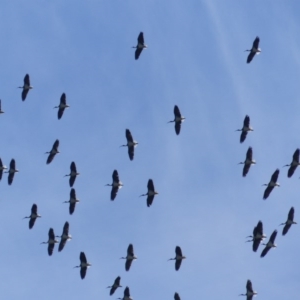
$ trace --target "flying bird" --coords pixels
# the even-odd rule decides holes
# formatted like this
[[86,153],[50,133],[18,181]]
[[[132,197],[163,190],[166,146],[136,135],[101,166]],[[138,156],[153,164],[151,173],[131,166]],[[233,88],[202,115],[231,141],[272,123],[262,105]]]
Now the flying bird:
[[16,164],[14,159],[12,159],[10,163],[10,167],[9,171],[8,171],[4,173],[8,173],[8,184],[11,185],[13,181],[14,177],[14,175],[17,171],[18,172],[20,171],[16,169]]
[[284,166],[282,167],[289,167],[287,166],[291,167],[288,169],[288,173],[287,174],[288,178],[292,177],[292,175],[293,175],[295,171],[298,166],[299,164],[300,166],[299,159],[300,149],[298,149],[300,148],[296,149],[293,155],[293,159],[291,163]]
[[255,226],[253,230],[253,234],[252,236],[248,236],[247,238],[249,237],[253,239],[246,241],[249,242],[253,242],[252,248],[254,252],[256,252],[259,246],[261,241],[266,237],[263,232],[263,224],[260,220],[257,225],[258,226]]
[[30,216],[26,217],[25,217],[22,219],[30,218],[29,223],[29,229],[32,229],[35,223],[36,219],[41,217],[42,216],[38,214],[37,209],[37,205],[35,204],[33,204],[31,209],[31,213]]
[[61,96],[60,100],[60,104],[59,105],[54,107],[54,108],[58,108],[59,109],[58,112],[58,119],[62,119],[61,118],[63,115],[65,108],[69,108],[70,107],[66,102],[66,95],[64,92]]
[[243,128],[242,129],[238,129],[235,131],[241,131],[240,139],[240,143],[243,143],[244,142],[249,131],[253,131],[253,129],[254,128],[250,127],[250,118],[247,114],[244,119],[243,126]]
[[113,180],[112,184],[106,184],[106,186],[110,186],[112,187],[111,192],[111,199],[112,201],[116,198],[118,191],[123,185],[123,184],[119,179],[118,171],[116,170],[114,170],[112,176]]
[[125,270],[128,271],[129,271],[130,268],[133,260],[137,259],[138,258],[134,255],[134,251],[132,243],[131,245],[130,243],[127,249],[127,255],[126,257],[122,257],[119,259],[126,259],[125,266]]
[[70,192],[70,199],[69,201],[65,201],[62,203],[67,203],[71,204],[69,206],[69,212],[71,216],[74,213],[76,204],[78,202],[80,202],[80,200],[76,198],[76,193],[74,188],[72,188]]
[[137,40],[138,41],[137,46],[132,47],[132,48],[136,48],[135,55],[135,59],[136,61],[139,57],[141,53],[144,48],[147,48],[147,45],[145,45],[144,40],[143,32],[140,32],[140,33]]
[[174,120],[169,121],[168,123],[175,122],[175,131],[177,135],[179,135],[181,127],[181,123],[185,120],[185,117],[181,116],[180,110],[179,109],[177,105],[175,105],[174,108]]
[[48,244],[48,255],[51,256],[53,252],[55,244],[55,243],[59,243],[55,238],[55,236],[53,228],[50,228],[48,234],[49,238],[47,242],[43,242],[40,244]]
[[3,164],[1,158],[0,159],[0,181],[2,179],[3,171],[7,169],[8,168],[4,165]]
[[0,114],[4,113],[4,111],[2,111],[1,98],[0,100]]
[[249,147],[246,154],[246,158],[244,162],[240,162],[239,164],[244,164],[243,171],[243,176],[244,178],[247,174],[252,164],[256,164],[255,160],[252,159],[253,153],[252,147]]
[[266,246],[264,249],[261,254],[261,257],[264,257],[268,252],[271,248],[276,247],[277,247],[275,243],[274,243],[276,238],[277,232],[277,230],[274,230],[267,244],[262,244]]
[[68,240],[72,239],[72,237],[73,236],[69,235],[69,223],[67,222],[66,221],[63,227],[63,231],[61,236],[57,236],[55,237],[60,237],[61,239],[60,241],[58,250],[59,252],[62,251]]
[[155,190],[154,186],[153,181],[154,180],[150,179],[149,178],[147,186],[148,190],[149,191],[145,194],[140,195],[140,197],[143,196],[147,196],[147,206],[150,207],[152,205],[154,198],[155,195],[159,193],[156,191]]
[[175,260],[175,270],[178,271],[181,265],[182,260],[186,258],[186,257],[182,255],[182,252],[180,247],[178,246],[176,246],[175,251],[176,255],[175,258],[171,258],[168,260]]
[[84,252],[80,252],[80,265],[78,266],[73,267],[76,268],[80,268],[80,273],[81,279],[84,279],[86,275],[87,269],[87,268],[91,266],[91,264],[87,262],[87,260]]
[[294,207],[291,207],[290,211],[289,209],[288,217],[287,221],[284,223],[279,224],[281,225],[285,225],[282,232],[282,235],[285,235],[289,230],[292,224],[297,224],[297,222],[294,222]]
[[75,162],[71,162],[70,169],[70,174],[65,175],[65,177],[69,176],[70,177],[69,179],[69,183],[70,187],[73,187],[74,183],[76,179],[77,175],[81,174],[77,172],[77,170]]
[[28,74],[26,74],[24,78],[24,85],[22,87],[18,87],[23,89],[22,94],[22,101],[25,101],[27,95],[29,91],[29,90],[33,88],[30,84],[30,78]]
[[47,162],[45,163],[50,164],[57,153],[61,153],[58,150],[59,144],[59,140],[57,139],[54,143],[52,147],[51,151],[45,153],[45,154],[49,154],[48,159],[47,157]]
[[179,294],[176,292],[174,295],[174,300],[181,300]]
[[127,143],[126,145],[122,145],[119,147],[128,147],[128,153],[130,160],[133,160],[134,156],[134,150],[135,146],[139,143],[135,141],[134,141],[130,131],[128,130],[130,129],[126,129],[126,135]]
[[114,281],[114,282],[112,286],[108,286],[107,288],[110,288],[110,296],[114,294],[114,293],[118,287],[122,287],[120,284],[121,277],[119,275]]
[[239,295],[246,296],[247,296],[247,300],[252,300],[253,296],[258,294],[256,293],[258,292],[254,291],[253,292],[252,283],[250,280],[247,280],[246,289],[246,294],[241,294]]
[[256,37],[254,41],[251,49],[250,50],[246,50],[244,51],[248,51],[250,52],[247,58],[247,63],[250,63],[256,54],[259,54],[261,51],[260,47],[259,49],[259,44],[260,40],[259,37]]
[[281,184],[277,183],[277,181],[279,174],[279,169],[276,169],[276,170],[271,177],[271,179],[269,183],[267,184],[263,184],[263,186],[267,186],[267,188],[265,190],[263,198],[264,200],[267,199],[275,186],[281,186],[279,185]]
[[130,297],[130,292],[129,287],[126,287],[124,291],[124,297],[122,298],[118,298],[116,299],[127,300],[132,300],[134,299]]

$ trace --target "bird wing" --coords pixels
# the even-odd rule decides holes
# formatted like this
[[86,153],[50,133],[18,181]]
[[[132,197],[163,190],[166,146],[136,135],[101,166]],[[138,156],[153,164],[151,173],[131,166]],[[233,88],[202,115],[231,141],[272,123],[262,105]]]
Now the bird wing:
[[250,63],[251,62],[253,58],[256,54],[255,52],[250,51],[250,52],[247,58],[247,63]]
[[59,145],[59,140],[58,139],[54,142],[52,150],[56,150],[57,152]]
[[76,203],[74,202],[75,203],[70,203],[69,208],[69,212],[71,216],[74,212],[75,210],[75,207]]
[[283,228],[282,235],[285,235],[289,230],[291,226],[291,224],[286,224]]
[[149,208],[152,204],[154,199],[154,195],[150,195],[152,196],[148,196],[147,199],[147,205]]
[[69,223],[67,222],[65,222],[63,229],[63,234],[67,235],[68,237],[69,231]]
[[267,186],[267,188],[265,190],[263,197],[264,200],[266,200],[269,196],[274,187],[272,186]]
[[15,169],[15,166],[16,164],[14,159],[12,159],[10,163],[10,169]]
[[31,210],[31,214],[37,214],[37,205],[35,204],[33,204]]
[[115,279],[114,284],[115,285],[119,286],[120,284],[121,277],[119,276]]
[[253,295],[248,295],[246,300],[252,300],[253,299]]
[[28,89],[23,89],[21,96],[22,96],[22,101],[25,101],[27,95],[29,91]]
[[257,232],[261,234],[259,235],[263,235],[263,224],[260,220],[257,225]]
[[50,227],[48,234],[49,239],[54,240],[55,238],[54,230],[51,228]]
[[87,261],[87,260],[84,252],[81,252],[80,255],[80,261],[81,263],[85,263],[86,265]]
[[259,47],[259,41],[260,41],[259,37],[256,37],[253,43],[253,47],[252,45],[253,48],[258,49]]
[[246,154],[246,159],[252,161],[253,153],[252,147],[249,147]]
[[65,108],[59,108],[58,113],[58,120],[59,118],[60,120],[63,115]]
[[59,252],[62,251],[67,241],[67,239],[63,238],[62,238],[59,244],[59,248],[58,249]]
[[76,192],[74,188],[72,188],[70,192],[70,198],[72,199],[76,199]]
[[143,46],[144,42],[144,39],[143,32],[140,32],[140,33],[137,40],[138,42],[138,44],[142,44]]
[[263,257],[267,254],[270,249],[270,247],[266,246],[262,252],[261,255],[261,257]]
[[175,250],[176,256],[182,256],[182,252],[180,247],[178,246],[176,246]]
[[256,238],[255,239],[254,237],[253,242],[252,248],[254,252],[256,252],[260,244],[261,240]]
[[129,244],[128,248],[127,249],[127,255],[132,256],[134,256],[134,249],[132,244]]
[[32,229],[35,223],[36,219],[37,218],[30,218],[29,223],[29,229]]
[[134,146],[128,146],[128,153],[130,160],[133,160],[134,158]]
[[297,167],[297,165],[293,165],[289,167],[291,168],[288,169],[288,175],[287,173],[288,178],[292,177],[292,176],[294,173]]
[[111,192],[111,198],[112,202],[116,197],[118,192],[118,187],[112,187]]
[[133,138],[129,129],[126,129],[126,136],[127,142],[132,142],[133,144]]
[[55,244],[54,243],[52,244],[53,243],[50,244],[49,242],[48,247],[48,255],[51,256],[53,252]]
[[181,121],[177,121],[179,122],[175,122],[175,131],[177,135],[179,135],[181,127]]
[[294,219],[294,207],[291,207],[291,208],[288,214],[288,220],[289,220],[293,221]]
[[150,191],[155,191],[154,184],[152,179],[149,179],[148,182],[147,187],[149,192]]
[[84,279],[86,275],[87,269],[87,267],[81,267],[80,272],[81,279]]
[[180,300],[180,297],[178,293],[175,293],[174,296],[174,300]]
[[251,163],[246,163],[245,165],[244,163],[243,172],[243,176],[244,178],[247,174],[251,166]]
[[130,260],[127,259],[125,263],[125,270],[128,271],[129,271],[132,263],[132,262],[131,258]]
[[245,140],[248,133],[249,132],[245,131],[242,130],[240,137],[240,143],[243,143]]
[[117,288],[118,287],[113,285],[110,290],[110,296],[113,295]]
[[126,287],[124,291],[124,297],[130,297],[130,292],[129,287]]
[[71,172],[77,173],[77,170],[75,162],[71,162],[70,168]]
[[60,104],[66,105],[66,95],[64,92],[61,96],[60,100]]
[[118,171],[116,170],[114,170],[112,176],[113,182],[119,183],[119,178]]
[[247,292],[249,292],[253,293],[252,283],[251,280],[247,280],[246,286]]
[[181,118],[181,114],[179,109],[177,105],[174,106],[174,111],[175,119],[176,117]]
[[243,126],[249,128],[250,124],[250,118],[247,114],[244,119]]
[[269,241],[270,241],[274,244],[277,234],[277,230],[274,230],[271,236]]
[[75,181],[77,176],[76,175],[74,176],[70,176],[69,181],[70,188],[71,187],[73,187]]
[[24,78],[24,85],[30,86],[30,79],[29,74],[26,74]]
[[137,48],[135,52],[135,60],[138,60],[139,57],[143,49],[144,48]]
[[11,185],[13,181],[14,175],[16,173],[12,172],[14,173],[9,173],[8,178],[8,184]]
[[47,162],[45,163],[50,164],[51,163],[56,154],[57,153],[50,153],[47,159]]
[[279,169],[276,169],[276,170],[273,174],[271,178],[271,181],[275,183],[277,182],[279,174]]
[[175,270],[178,271],[181,265],[182,260],[180,259],[179,259],[175,261]]

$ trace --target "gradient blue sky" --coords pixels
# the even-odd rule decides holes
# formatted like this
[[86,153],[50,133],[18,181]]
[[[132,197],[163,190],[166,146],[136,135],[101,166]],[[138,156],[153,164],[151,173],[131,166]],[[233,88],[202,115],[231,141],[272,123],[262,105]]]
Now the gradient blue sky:
[[[300,272],[298,265],[300,246],[298,225],[293,226],[286,236],[282,237],[280,223],[285,221],[290,207],[295,206],[295,221],[299,220],[300,170],[289,180],[283,165],[291,162],[292,155],[299,144],[300,12],[300,1],[247,0],[141,1],[41,1],[4,1],[0,11],[1,45],[0,96],[5,114],[0,116],[1,157],[6,166],[13,157],[21,173],[16,174],[12,186],[8,186],[6,174],[1,181],[0,208],[1,263],[0,282],[1,299],[65,299],[113,299],[123,296],[123,289],[118,289],[112,298],[107,288],[117,276],[121,276],[121,285],[129,286],[133,299],[172,299],[176,291],[183,299],[238,299],[238,294],[245,292],[246,279],[251,279],[260,299],[298,299]],[[280,230],[276,241],[279,248],[271,250],[265,258],[259,258],[262,247],[255,254],[244,238],[251,233],[258,220],[262,220],[268,237],[274,229]],[[60,236],[65,221],[69,221],[73,238],[59,254],[56,247],[52,258],[47,255],[46,245],[38,245],[47,239],[50,226]],[[69,189],[67,175],[71,161],[75,161],[80,174],[74,186],[80,202],[71,217],[68,212]],[[129,160],[126,149],[118,147],[125,142],[125,128],[130,128],[135,140],[139,142],[133,163]],[[103,186],[110,182],[113,169],[117,169],[124,185],[114,202],[110,201],[110,188]],[[281,187],[274,190],[266,202],[262,200],[264,188],[260,185],[268,182],[276,168],[280,168],[279,180]],[[252,146],[257,165],[251,168],[247,178],[242,177],[242,166],[236,164],[244,160],[248,146]],[[173,124],[166,123],[173,118],[173,108],[176,103],[186,118],[179,137],[175,135]],[[241,146],[236,129],[241,128],[246,113],[250,116],[254,130]],[[145,191],[150,177],[159,193],[150,209],[146,205],[146,199],[137,197]],[[262,52],[247,66],[245,49],[249,49],[256,35],[260,37]],[[118,259],[125,255],[128,243],[133,243],[138,260],[134,262],[129,272],[125,272],[124,261]],[[173,263],[166,260],[174,255],[175,245],[180,245],[186,258],[179,272],[175,272]],[[134,47],[140,30],[144,32],[145,41],[149,48],[142,53],[138,61],[134,61]],[[37,203],[41,217],[31,231],[23,217],[30,214],[32,203]],[[78,268],[80,251],[84,251],[91,265],[84,280],[80,280]],[[59,122],[54,108],[64,91],[70,107]],[[20,86],[26,73],[30,74],[33,89],[22,104]],[[44,152],[49,151],[57,137],[60,141],[60,153],[49,166]]]

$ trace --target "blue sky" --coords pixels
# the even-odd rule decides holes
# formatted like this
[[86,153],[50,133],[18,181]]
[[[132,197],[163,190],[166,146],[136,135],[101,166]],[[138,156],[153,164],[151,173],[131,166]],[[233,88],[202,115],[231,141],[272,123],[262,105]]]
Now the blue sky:
[[[230,300],[245,292],[246,279],[251,279],[260,299],[296,299],[299,292],[300,270],[295,266],[300,249],[298,225],[293,226],[286,236],[282,237],[280,223],[285,222],[290,207],[295,206],[295,220],[300,222],[298,201],[300,186],[298,169],[290,180],[283,165],[289,163],[296,148],[300,147],[298,134],[299,118],[300,36],[299,1],[188,1],[129,1],[28,1],[3,2],[0,13],[1,62],[0,81],[0,96],[5,114],[0,115],[1,159],[7,166],[13,157],[20,172],[16,174],[12,186],[8,186],[6,174],[2,177],[0,199],[1,273],[1,295],[3,299],[28,299],[34,295],[38,299],[113,299],[123,296],[123,289],[118,289],[112,298],[106,288],[119,275],[124,287],[129,286],[133,299],[172,299],[175,291],[184,299],[219,299],[221,294]],[[278,228],[277,249],[272,249],[264,259],[259,258],[262,247],[255,254],[245,239],[252,231],[258,220],[262,220],[267,237]],[[72,239],[60,254],[55,247],[53,256],[48,257],[46,245],[38,245],[47,240],[49,227],[53,227],[56,235],[61,235],[64,222],[69,220]],[[67,175],[71,161],[75,161],[80,174],[74,186],[80,202],[71,217],[68,212],[69,189]],[[113,169],[117,169],[124,185],[114,202],[110,201],[110,188],[103,186],[110,182]],[[264,186],[276,168],[280,168],[279,180],[281,187],[275,189],[266,201],[262,200]],[[129,160],[126,149],[118,147],[126,142],[125,128],[130,129],[135,140],[139,142],[133,162]],[[248,146],[252,146],[257,165],[253,166],[246,178],[242,178],[242,166],[236,164],[244,160]],[[176,103],[186,118],[179,136],[175,135],[173,124],[166,123],[174,118],[172,109]],[[152,178],[159,193],[150,209],[146,205],[146,199],[137,197],[146,192],[148,178]],[[120,257],[125,256],[128,243],[133,243],[138,258],[127,273]],[[239,144],[239,133],[233,131],[241,127],[246,113],[250,116],[253,129],[243,144]],[[260,37],[262,53],[247,65],[245,49],[249,49],[256,35]],[[83,250],[92,266],[83,281],[74,266],[79,264],[79,252]],[[186,258],[179,272],[175,272],[173,263],[166,260],[175,256],[175,245],[180,245]],[[149,48],[143,51],[138,61],[134,61],[134,47],[140,30],[144,32],[145,41]],[[23,217],[28,215],[34,202],[42,216],[31,231]],[[30,74],[33,89],[22,104],[20,86],[26,73]],[[55,107],[64,91],[70,107],[58,122]],[[46,165],[46,155],[56,139],[60,140],[60,152],[50,165]]]

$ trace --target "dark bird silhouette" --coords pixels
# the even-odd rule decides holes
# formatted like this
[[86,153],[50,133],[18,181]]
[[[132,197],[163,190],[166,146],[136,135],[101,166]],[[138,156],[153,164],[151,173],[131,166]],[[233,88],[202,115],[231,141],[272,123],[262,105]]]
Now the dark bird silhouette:
[[185,119],[185,117],[181,116],[180,110],[179,109],[177,105],[175,105],[174,108],[174,120],[169,121],[168,123],[175,122],[175,131],[177,135],[179,135],[181,128],[181,124]]
[[77,175],[81,174],[77,172],[77,170],[75,162],[71,162],[70,169],[70,174],[66,174],[65,177],[69,176],[70,177],[69,179],[69,183],[70,187],[73,187],[74,183],[76,179]]
[[74,188],[72,188],[70,192],[70,199],[69,201],[65,201],[62,203],[67,203],[71,204],[69,206],[69,212],[71,216],[74,213],[76,204],[78,202],[80,202],[80,200],[76,198],[76,193]]
[[179,294],[176,292],[174,295],[174,300],[181,300]]
[[59,109],[58,112],[58,119],[62,119],[61,118],[63,115],[65,108],[69,108],[70,107],[66,102],[66,95],[64,92],[61,96],[60,100],[60,104],[59,105],[54,107],[54,108],[58,108]]
[[265,190],[263,198],[264,200],[267,199],[275,186],[281,186],[279,185],[281,184],[277,183],[277,181],[279,174],[279,169],[276,169],[276,170],[271,177],[271,179],[269,183],[267,184],[263,184],[263,186],[267,186],[267,188]]
[[299,159],[300,150],[298,149],[297,148],[293,155],[293,158],[291,163],[284,166],[282,167],[290,167],[287,174],[288,178],[292,177],[292,175],[293,175],[295,171],[298,166],[299,164],[300,166]]
[[23,89],[22,94],[22,101],[25,101],[27,95],[29,91],[29,90],[33,88],[30,84],[30,78],[28,74],[26,74],[24,78],[24,85],[22,87],[18,87]]
[[246,294],[241,294],[239,295],[246,296],[247,296],[247,300],[252,300],[253,296],[258,294],[256,293],[258,292],[254,291],[253,292],[252,283],[250,280],[247,280],[246,289]]
[[14,159],[12,159],[10,163],[10,169],[6,172],[4,173],[8,173],[8,184],[11,185],[13,181],[14,177],[14,175],[17,171],[18,172],[20,171],[16,169],[16,164]]
[[69,235],[69,223],[67,222],[65,222],[63,229],[62,235],[60,236],[56,236],[61,238],[61,240],[60,241],[58,250],[59,252],[62,251],[65,246],[67,241],[73,238],[71,237],[73,236]]
[[260,220],[257,225],[258,226],[255,226],[253,230],[253,234],[252,236],[248,236],[247,238],[249,237],[253,239],[246,241],[249,242],[253,242],[253,246],[252,247],[254,252],[256,252],[258,248],[261,241],[266,237],[263,232],[263,224]]
[[247,174],[252,164],[256,164],[255,160],[252,159],[253,153],[252,149],[253,148],[249,147],[246,154],[246,158],[244,162],[240,162],[239,164],[244,164],[243,171],[243,176],[244,178]]
[[128,130],[130,129],[126,129],[126,135],[127,143],[126,145],[122,145],[119,147],[128,147],[128,153],[130,160],[133,160],[134,156],[134,149],[138,143],[139,142],[134,141],[130,131]]
[[112,286],[108,286],[107,288],[110,288],[110,296],[114,294],[114,293],[118,287],[122,287],[120,284],[121,277],[119,275],[114,281],[114,282]]
[[45,153],[45,154],[49,154],[48,159],[47,157],[47,162],[45,163],[50,164],[57,153],[61,153],[58,150],[59,144],[59,140],[57,139],[54,143],[52,147],[51,151]]
[[84,252],[80,252],[80,265],[78,266],[73,267],[76,268],[80,268],[80,273],[81,279],[84,279],[86,275],[87,269],[87,268],[91,266],[91,264],[87,262],[87,260]]
[[140,197],[143,196],[147,196],[147,206],[150,207],[152,205],[154,198],[155,195],[159,193],[156,191],[155,190],[154,186],[153,181],[154,180],[150,179],[149,178],[147,186],[148,190],[149,191],[145,194],[140,195]]
[[106,186],[110,186],[112,187],[111,192],[111,199],[112,201],[116,198],[118,191],[123,185],[123,183],[119,180],[119,176],[117,170],[114,170],[112,176],[113,180],[112,184],[106,184]]
[[243,143],[244,142],[249,131],[253,131],[253,129],[254,128],[250,127],[250,118],[247,114],[244,119],[243,126],[243,128],[242,129],[238,129],[235,131],[241,131],[240,139],[240,143]]
[[133,260],[137,259],[138,258],[134,255],[134,251],[132,243],[131,245],[130,243],[127,249],[127,255],[126,257],[122,257],[119,259],[126,259],[125,266],[125,270],[128,271],[129,271],[130,268]]
[[51,228],[50,227],[48,234],[49,238],[47,242],[43,242],[40,244],[48,244],[48,255],[51,256],[53,252],[55,244],[55,243],[59,243],[55,238],[54,230]]
[[271,248],[276,247],[277,247],[275,243],[274,243],[276,238],[277,232],[277,230],[274,230],[267,244],[262,244],[266,246],[264,249],[261,254],[261,257],[264,257],[268,252]]
[[292,224],[296,224],[298,223],[294,221],[294,207],[290,207],[292,208],[289,210],[287,221],[284,223],[279,224],[281,225],[285,225],[282,232],[282,235],[285,235],[289,230]]
[[182,260],[186,258],[186,257],[182,255],[182,252],[180,247],[178,246],[176,246],[175,251],[176,255],[175,258],[171,258],[168,260],[175,260],[175,270],[178,271],[181,265]]
[[248,51],[250,52],[247,58],[247,63],[250,63],[256,54],[259,54],[261,51],[260,47],[259,49],[259,44],[260,40],[259,37],[256,37],[254,41],[251,49],[250,50],[246,50],[244,51]]
[[30,218],[29,223],[29,229],[32,229],[35,223],[36,219],[41,217],[42,216],[38,214],[37,209],[37,205],[35,204],[33,204],[31,209],[31,213],[30,216],[27,217],[27,216],[22,219]]
[[3,164],[1,158],[0,159],[0,181],[2,179],[3,171],[7,169],[8,168],[4,165]]
[[141,53],[144,48],[147,48],[147,45],[145,45],[144,40],[143,32],[140,32],[140,33],[137,40],[138,41],[137,46],[132,47],[132,48],[136,48],[135,55],[135,59],[136,61],[139,57]]
[[122,298],[118,298],[116,299],[127,300],[133,300],[130,296],[130,292],[129,287],[126,287],[124,291],[124,297]]

